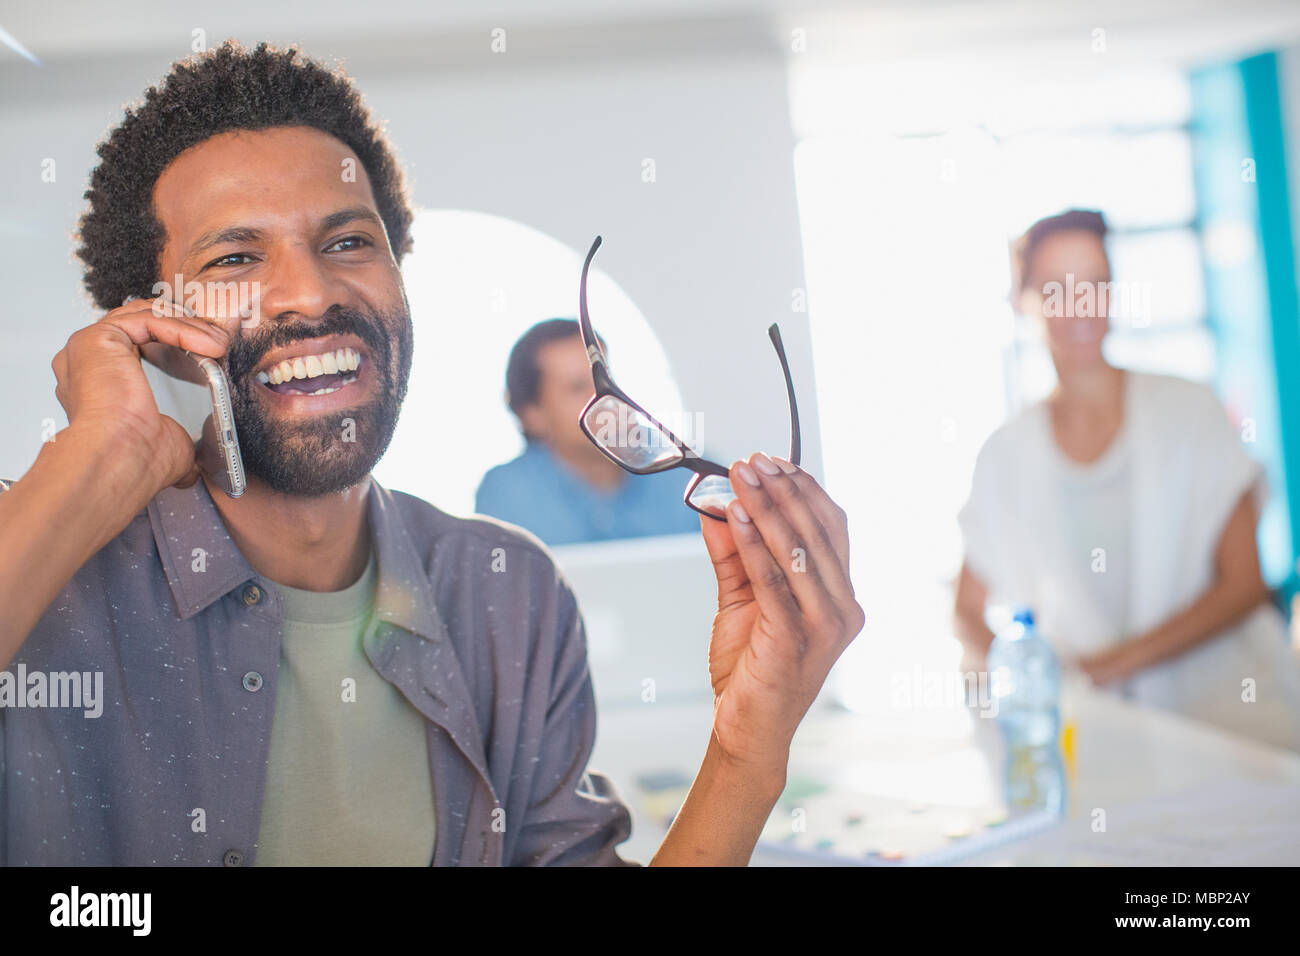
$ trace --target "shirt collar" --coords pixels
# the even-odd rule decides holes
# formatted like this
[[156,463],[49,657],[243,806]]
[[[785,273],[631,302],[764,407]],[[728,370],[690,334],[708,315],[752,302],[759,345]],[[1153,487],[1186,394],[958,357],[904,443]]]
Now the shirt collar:
[[[197,481],[187,490],[168,486],[149,502],[148,512],[157,547],[180,620],[188,620],[240,585],[260,576],[250,565],[232,539],[203,481]],[[427,570],[402,521],[392,494],[372,478],[367,498],[367,514],[378,571],[375,605],[376,617],[430,640],[437,640],[443,631]]]

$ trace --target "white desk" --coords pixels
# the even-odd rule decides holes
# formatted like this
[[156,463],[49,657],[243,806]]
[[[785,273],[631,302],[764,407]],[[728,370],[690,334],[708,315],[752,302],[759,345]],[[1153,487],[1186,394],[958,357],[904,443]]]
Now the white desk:
[[[1066,821],[1053,829],[966,859],[973,865],[1204,864],[1300,864],[1300,755],[1237,738],[1172,714],[1136,707],[1105,694],[1089,692],[1078,698],[1075,766]],[[1001,744],[994,720],[973,719],[967,711],[884,712],[869,716],[817,707],[807,716],[793,744],[790,778],[809,770],[853,792],[952,806],[976,806],[998,798],[1001,786]],[[707,745],[711,714],[709,702],[647,705],[601,711],[592,766],[611,776],[634,815],[633,835],[619,850],[625,856],[648,863],[666,831],[647,811],[647,800],[635,781],[640,774],[671,769],[693,778]],[[751,861],[755,865],[790,865],[790,859],[759,850]],[[1097,810],[1105,811],[1106,831],[1093,831]]]

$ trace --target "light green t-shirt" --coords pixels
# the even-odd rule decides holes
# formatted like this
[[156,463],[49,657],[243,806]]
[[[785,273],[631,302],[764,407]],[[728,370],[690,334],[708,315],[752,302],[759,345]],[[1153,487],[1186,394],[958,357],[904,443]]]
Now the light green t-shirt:
[[364,573],[356,583],[338,592],[310,592],[277,584],[284,610],[276,703],[256,861],[258,865],[431,865],[434,847],[435,819],[425,719],[399,690],[378,674],[363,651],[363,638],[372,621],[377,571],[373,550]]

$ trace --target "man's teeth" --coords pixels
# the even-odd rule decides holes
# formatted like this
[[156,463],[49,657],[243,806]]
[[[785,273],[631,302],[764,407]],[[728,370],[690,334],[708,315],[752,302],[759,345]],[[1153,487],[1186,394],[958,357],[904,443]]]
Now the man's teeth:
[[[284,360],[268,369],[257,374],[257,380],[263,384],[277,385],[296,379],[308,379],[327,374],[344,373],[358,369],[361,358],[359,353],[350,348],[342,348],[335,351]],[[338,389],[331,388],[318,390],[312,394],[327,394]]]

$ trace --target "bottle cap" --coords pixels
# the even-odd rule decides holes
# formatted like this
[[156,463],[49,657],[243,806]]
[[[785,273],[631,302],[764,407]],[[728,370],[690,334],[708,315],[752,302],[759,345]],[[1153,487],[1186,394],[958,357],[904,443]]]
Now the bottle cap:
[[1034,619],[1031,609],[1024,607],[1020,607],[1015,612],[1013,619],[1014,622],[1030,627],[1034,627]]

